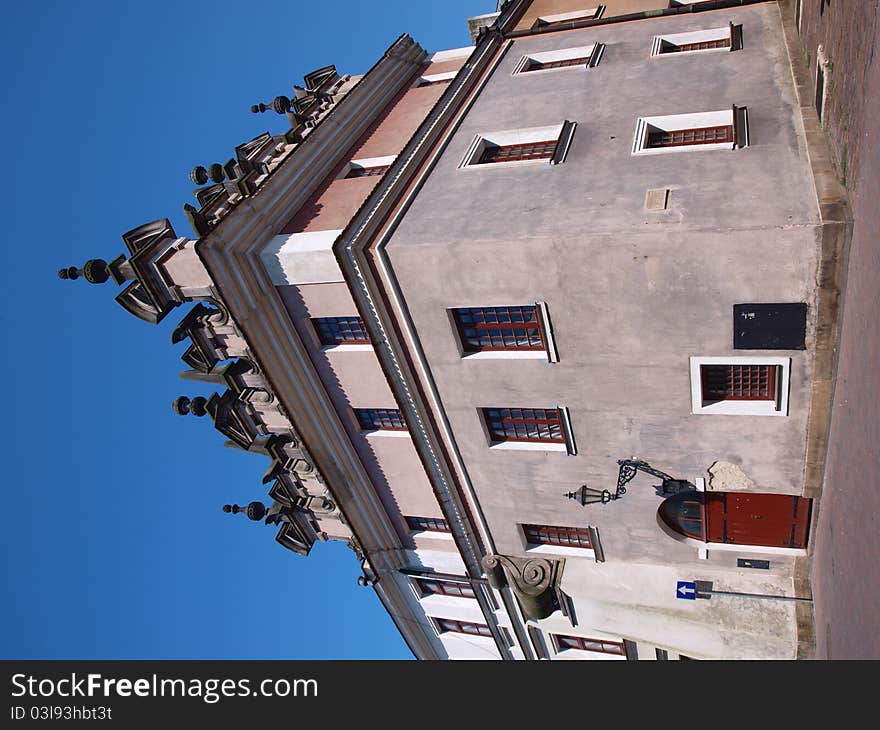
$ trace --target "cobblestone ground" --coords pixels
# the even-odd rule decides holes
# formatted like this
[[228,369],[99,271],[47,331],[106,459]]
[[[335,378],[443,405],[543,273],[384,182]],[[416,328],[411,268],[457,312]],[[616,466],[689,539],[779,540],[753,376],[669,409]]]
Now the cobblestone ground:
[[851,200],[854,223],[843,305],[840,348],[827,465],[815,531],[811,577],[815,606],[817,659],[880,658],[880,81],[880,25],[877,0],[825,0],[824,13],[820,14],[822,0],[804,0],[801,33],[815,80],[816,48],[820,42],[826,51],[828,88],[823,125]]

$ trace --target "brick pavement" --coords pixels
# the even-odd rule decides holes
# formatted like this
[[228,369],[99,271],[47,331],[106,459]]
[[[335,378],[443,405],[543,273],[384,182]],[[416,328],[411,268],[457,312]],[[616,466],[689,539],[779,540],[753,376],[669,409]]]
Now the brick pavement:
[[825,0],[822,14],[822,0],[803,0],[801,36],[814,81],[817,45],[824,45],[828,88],[823,123],[839,174],[850,194],[854,224],[843,301],[838,365],[824,482],[813,535],[811,580],[815,605],[816,659],[880,658],[880,451],[880,234],[880,48],[877,0]]

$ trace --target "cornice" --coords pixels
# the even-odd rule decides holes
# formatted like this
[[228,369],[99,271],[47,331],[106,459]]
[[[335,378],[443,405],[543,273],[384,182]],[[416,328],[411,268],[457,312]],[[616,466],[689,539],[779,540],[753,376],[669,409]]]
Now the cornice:
[[[292,325],[278,293],[260,259],[260,251],[348,153],[351,146],[423,66],[427,53],[408,36],[402,36],[292,153],[254,195],[243,201],[197,244],[198,253],[250,350],[316,461],[328,487],[361,545],[368,552],[403,548],[398,536],[296,330]],[[391,561],[400,568],[403,557]]]

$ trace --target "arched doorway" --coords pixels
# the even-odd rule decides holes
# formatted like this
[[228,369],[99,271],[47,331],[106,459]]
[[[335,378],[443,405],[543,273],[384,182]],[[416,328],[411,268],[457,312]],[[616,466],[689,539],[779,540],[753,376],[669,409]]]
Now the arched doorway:
[[658,511],[658,516],[666,526],[677,534],[709,544],[753,546],[803,550],[807,546],[812,500],[791,495],[743,492],[704,492],[692,491],[679,494],[664,500]]

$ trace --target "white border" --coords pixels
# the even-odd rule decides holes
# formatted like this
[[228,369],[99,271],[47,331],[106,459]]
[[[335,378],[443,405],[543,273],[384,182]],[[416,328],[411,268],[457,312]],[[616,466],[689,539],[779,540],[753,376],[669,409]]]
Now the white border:
[[373,347],[372,344],[336,344],[332,345],[321,346],[321,351],[326,353],[337,352],[373,351]]
[[593,8],[588,8],[557,14],[540,16],[536,19],[542,23],[549,24],[561,22],[568,20],[583,20],[596,19],[601,16],[600,11],[605,8],[601,5]]
[[475,48],[475,46],[469,46],[458,48],[434,52],[427,60],[432,63],[467,57],[471,55]]
[[647,142],[648,134],[651,127],[667,132],[679,130],[728,125],[735,125],[733,108],[723,110],[697,113],[644,117],[638,118],[636,126],[631,155],[665,154],[691,151],[730,150],[735,149],[735,142],[675,146],[669,147],[647,148]]
[[[594,43],[588,46],[575,47],[523,55],[517,63],[511,75],[537,74],[552,71],[561,71],[580,68],[585,70],[590,67],[591,60],[598,44]],[[586,57],[587,59],[582,65],[543,69],[529,69],[530,62],[546,63],[577,58]]]
[[[715,52],[731,52],[733,43],[732,26],[723,27],[680,33],[654,36],[652,43],[651,58],[663,58]],[[728,39],[731,45],[723,48],[700,49],[667,53],[661,53],[662,43],[668,43],[678,46],[686,44],[718,40]]]
[[551,158],[485,163],[476,162],[488,145],[504,146],[542,142],[558,141],[564,126],[564,122],[556,125],[496,131],[475,136],[459,165],[459,169],[470,169],[501,168],[526,165],[551,165]]
[[[692,414],[771,416],[788,416],[791,358],[783,357],[733,357],[729,356],[711,357],[691,356],[690,364]],[[703,405],[700,365],[775,365],[780,367],[777,383],[777,401],[731,400]]]
[[366,169],[389,166],[395,161],[396,155],[370,158],[352,159],[347,166],[343,168],[335,179],[343,179],[352,170],[358,168]]
[[436,82],[450,81],[457,75],[458,70],[445,72],[424,75],[419,78],[414,85],[416,88]]

